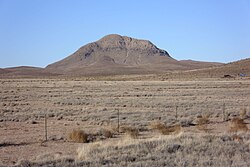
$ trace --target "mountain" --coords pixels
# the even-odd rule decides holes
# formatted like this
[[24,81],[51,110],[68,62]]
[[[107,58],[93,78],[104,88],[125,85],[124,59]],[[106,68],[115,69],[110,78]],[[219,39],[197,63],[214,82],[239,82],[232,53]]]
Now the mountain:
[[106,36],[95,42],[90,43],[84,46],[83,46],[74,53],[66,58],[55,63],[51,64],[46,67],[46,70],[69,75],[98,75],[121,74],[135,74],[160,73],[168,71],[179,70],[186,70],[209,67],[216,65],[218,64],[213,63],[202,63],[204,62],[194,63],[181,61],[177,61],[169,55],[167,51],[157,48],[154,44],[147,40],[142,40],[129,37],[125,36],[121,36],[116,34],[112,34]]
[[160,63],[160,60],[176,61],[170,57],[166,51],[159,49],[149,41],[144,40],[140,40],[124,36],[113,34],[112,35],[108,35],[104,37],[96,42],[90,43],[82,47],[74,53],[68,57],[62,60],[47,66],[47,69],[52,69],[57,70],[57,69],[65,71],[71,71],[69,70],[89,66],[98,66],[102,65],[106,66],[109,65],[114,66],[112,65],[127,66],[137,66],[150,64],[155,63]]
[[31,67],[25,66],[1,69],[0,70],[0,77],[35,77],[56,76],[60,75],[67,76],[87,76],[110,75],[142,74],[158,74],[173,71],[182,71],[206,68],[221,65],[221,63],[205,62],[201,62],[190,60],[186,60],[178,61],[171,57],[167,51],[160,49],[151,42],[147,40],[143,40],[115,34],[105,36],[96,42],[90,43],[81,47],[73,54],[57,62],[51,64],[44,68]]

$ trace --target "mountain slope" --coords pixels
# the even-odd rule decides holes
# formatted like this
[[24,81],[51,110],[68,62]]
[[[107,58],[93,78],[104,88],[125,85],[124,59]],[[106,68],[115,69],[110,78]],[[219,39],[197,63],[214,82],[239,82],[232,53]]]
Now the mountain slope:
[[244,74],[248,74],[246,75],[250,76],[250,58],[246,58],[248,59],[245,59],[233,62],[220,66],[214,68],[208,69],[209,72],[214,74],[214,75],[218,74],[216,75],[228,75],[226,74],[236,76],[240,74],[240,73]]
[[159,49],[153,44],[149,41],[145,40],[141,40],[125,36],[115,35],[117,34],[112,34],[106,36],[95,42],[87,44],[79,49],[74,53],[66,58],[55,63],[51,64],[46,67],[46,70],[65,74],[74,75],[98,75],[121,74],[134,74],[161,73],[166,71],[181,70],[187,70],[201,68],[210,67],[218,64],[208,63],[189,63],[178,61],[174,59],[169,55],[167,51]]
[[249,78],[250,76],[250,58],[246,58],[248,59],[245,59],[218,66],[216,66],[208,68],[191,70],[183,71],[178,72],[174,73],[163,74],[162,77],[165,78],[179,78],[184,79],[203,78],[228,78],[243,77],[239,75],[241,74],[247,78]]
[[181,63],[185,63],[184,64],[194,68],[195,69],[204,68],[216,66],[223,65],[223,63],[213,62],[196,61],[193,60],[180,60]]
[[[66,58],[62,60],[47,66],[47,70],[48,69],[58,70],[66,72],[71,70],[88,66],[112,65],[127,66],[137,66],[155,63],[163,63],[160,61],[166,61],[166,60],[175,62],[176,60],[170,57],[166,51],[158,49],[157,47],[150,42],[145,40],[140,40],[124,36],[112,34],[113,35],[108,35],[97,41],[86,45],[82,47],[73,54]],[[164,57],[164,59],[159,59],[159,57]]]

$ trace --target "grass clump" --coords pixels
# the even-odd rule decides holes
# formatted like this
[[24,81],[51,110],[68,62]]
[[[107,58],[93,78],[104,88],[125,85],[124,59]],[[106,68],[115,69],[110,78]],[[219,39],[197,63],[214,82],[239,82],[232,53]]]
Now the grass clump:
[[209,122],[209,117],[207,114],[206,116],[202,116],[202,117],[198,119],[197,124],[200,125],[208,124],[210,121]]
[[240,113],[240,118],[242,119],[246,119],[247,117],[247,109],[245,108],[243,108]]
[[168,135],[177,134],[181,132],[181,125],[168,126],[160,122],[154,122],[151,124],[151,128],[154,130],[156,130],[163,135]]
[[240,136],[235,134],[235,135],[232,136],[233,140],[239,142],[243,142],[243,138]]
[[114,134],[111,130],[106,129],[102,129],[101,131],[101,135],[105,138],[111,138],[115,135]]
[[202,130],[206,132],[209,130],[207,126],[210,122],[209,117],[211,116],[207,115],[204,115],[206,116],[203,116],[199,118],[198,117],[197,124],[197,128],[200,130]]
[[78,143],[87,143],[88,141],[88,137],[89,135],[82,130],[78,130],[74,129],[73,131],[69,133],[68,138],[70,141]]
[[136,127],[132,127],[126,126],[125,127],[121,127],[122,132],[123,132],[128,136],[131,138],[136,139],[139,137],[139,131]]
[[230,132],[235,132],[242,131],[247,132],[248,130],[248,128],[245,122],[244,123],[244,119],[240,118],[235,118],[231,120],[231,123]]

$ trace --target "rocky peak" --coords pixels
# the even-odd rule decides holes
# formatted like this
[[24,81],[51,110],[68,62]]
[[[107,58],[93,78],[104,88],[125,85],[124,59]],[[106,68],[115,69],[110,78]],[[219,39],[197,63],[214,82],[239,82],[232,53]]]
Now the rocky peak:
[[104,37],[97,41],[96,43],[103,48],[112,47],[110,48],[120,47],[118,48],[134,49],[138,50],[153,49],[159,49],[149,41],[147,40],[141,40],[125,36],[123,36],[115,34],[111,34]]

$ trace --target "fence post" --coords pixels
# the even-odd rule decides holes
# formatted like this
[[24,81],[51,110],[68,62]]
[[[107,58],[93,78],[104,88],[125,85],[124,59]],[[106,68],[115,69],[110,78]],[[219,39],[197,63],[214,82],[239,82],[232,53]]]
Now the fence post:
[[176,104],[175,109],[175,118],[177,122],[178,116],[178,111],[177,113],[178,107]]
[[223,103],[223,121],[226,121],[226,117],[225,108],[225,103]]
[[45,112],[45,141],[47,141],[47,114]]
[[120,133],[120,129],[119,131],[120,127],[120,123],[119,114],[119,109],[117,109],[118,119],[118,123],[117,121],[118,125],[118,128],[117,126],[118,130],[118,133]]

